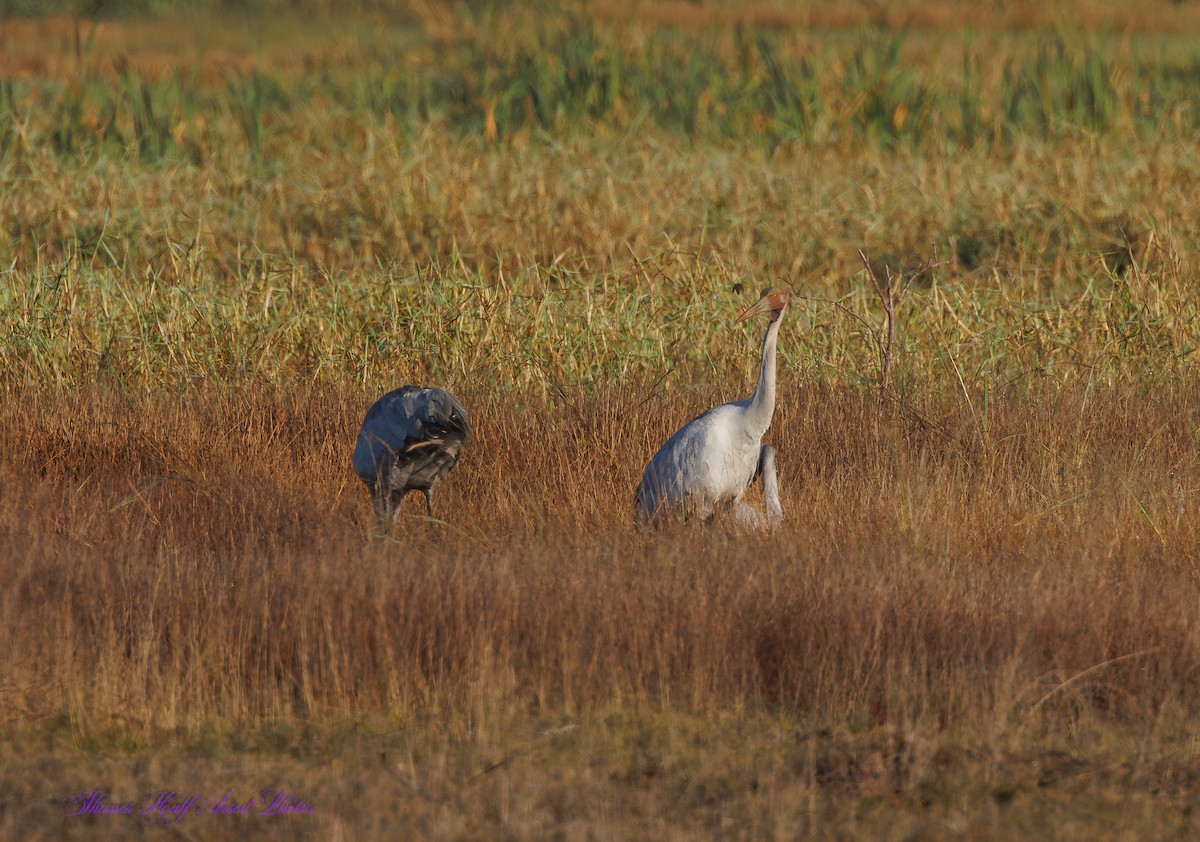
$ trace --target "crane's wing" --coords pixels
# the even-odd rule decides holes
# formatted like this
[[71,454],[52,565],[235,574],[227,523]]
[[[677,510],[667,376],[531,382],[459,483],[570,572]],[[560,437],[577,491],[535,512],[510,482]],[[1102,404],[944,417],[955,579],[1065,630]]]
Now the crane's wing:
[[397,458],[428,443],[461,445],[470,435],[470,427],[465,409],[452,395],[441,389],[404,386],[386,394],[373,404],[367,412],[357,439],[353,460],[354,471],[366,482],[372,482],[389,470]]
[[716,505],[739,494],[750,481],[757,458],[757,447],[753,453],[754,464],[743,464],[745,455],[732,446],[740,405],[731,403],[715,407],[694,418],[674,433],[648,463],[635,496],[635,505],[643,519],[655,518],[661,509],[674,511],[679,514],[707,517]]

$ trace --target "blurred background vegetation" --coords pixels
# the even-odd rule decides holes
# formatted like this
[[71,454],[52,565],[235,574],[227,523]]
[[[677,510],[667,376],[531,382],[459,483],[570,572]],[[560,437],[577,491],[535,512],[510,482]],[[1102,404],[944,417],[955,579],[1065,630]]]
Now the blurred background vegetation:
[[[751,139],[772,149],[782,143],[930,144],[941,147],[994,143],[1022,135],[1125,132],[1148,138],[1194,133],[1200,119],[1200,57],[1186,28],[1193,14],[1165,1],[1155,17],[1085,17],[1062,10],[1028,18],[1002,12],[978,21],[953,3],[930,21],[899,5],[891,14],[854,6],[760,8],[697,4],[596,5],[360,3],[350,10],[320,2],[246,4],[201,0],[191,3],[62,3],[78,29],[58,39],[72,83],[45,116],[57,152],[74,153],[94,144],[80,120],[101,121],[105,142],[141,155],[201,149],[162,130],[222,102],[257,126],[267,118],[336,102],[362,119],[393,117],[410,131],[431,121],[496,140],[531,131],[561,134],[636,130],[648,124],[700,140]],[[3,117],[20,117],[20,103],[45,94],[27,77],[53,63],[42,42],[28,55],[14,37],[5,38],[9,73]],[[197,75],[205,53],[223,45],[252,51],[255,73],[249,83],[230,72],[231,84],[206,95],[198,92]],[[122,44],[106,38],[100,20],[156,19],[162,25]],[[247,141],[256,155],[262,139],[247,127]]]
[[941,264],[905,304],[904,324],[920,318],[928,335],[900,334],[927,351],[907,355],[909,382],[941,383],[951,371],[935,347],[968,362],[981,388],[1043,377],[1161,377],[1187,366],[1198,336],[1191,276],[1200,224],[1193,197],[1200,188],[1200,9],[1177,3],[734,3],[413,3],[63,4],[69,14],[25,17],[10,3],[0,24],[0,263],[8,271],[0,308],[12,325],[0,354],[11,370],[70,378],[110,369],[138,379],[180,376],[180,365],[225,377],[352,376],[363,383],[396,369],[445,380],[473,373],[497,384],[601,383],[688,368],[695,383],[726,376],[726,342],[742,340],[704,312],[735,312],[749,289],[784,282],[807,294],[804,344],[790,362],[809,376],[856,382],[871,367],[872,341],[825,298],[868,313],[874,305],[858,253],[904,274],[939,253]]

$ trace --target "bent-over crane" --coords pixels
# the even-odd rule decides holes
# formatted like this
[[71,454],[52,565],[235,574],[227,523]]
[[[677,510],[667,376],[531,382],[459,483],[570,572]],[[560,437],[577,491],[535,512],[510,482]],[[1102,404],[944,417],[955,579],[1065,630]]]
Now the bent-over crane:
[[772,288],[764,290],[760,298],[737,318],[739,323],[756,314],[766,314],[770,321],[763,341],[760,374],[752,397],[718,406],[689,421],[668,439],[647,465],[635,496],[637,522],[649,526],[665,517],[710,519],[731,507],[736,518],[747,525],[763,525],[759,514],[741,498],[754,479],[761,476],[767,525],[783,520],[775,466],[775,448],[761,443],[773,416],[776,390],[776,347],[781,318],[789,300],[787,290]]
[[353,459],[354,470],[370,490],[373,506],[383,530],[390,527],[404,495],[412,490],[424,491],[429,517],[434,517],[434,488],[458,462],[461,448],[471,432],[466,412],[461,403],[449,393],[439,388],[405,385],[380,397],[368,410],[357,438]]

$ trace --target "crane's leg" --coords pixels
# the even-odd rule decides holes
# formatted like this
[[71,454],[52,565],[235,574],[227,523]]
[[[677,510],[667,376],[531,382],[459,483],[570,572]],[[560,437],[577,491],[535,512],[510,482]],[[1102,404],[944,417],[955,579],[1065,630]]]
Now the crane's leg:
[[434,518],[433,493],[433,487],[425,488],[424,492],[427,504],[427,513],[430,518]]
[[776,449],[770,445],[763,445],[760,451],[760,468],[766,520],[768,526],[784,521],[784,514],[781,506],[775,461]]
[[372,503],[378,525],[379,530],[384,533],[389,533],[393,520],[393,511],[390,502],[390,493],[385,490],[377,489],[372,492]]

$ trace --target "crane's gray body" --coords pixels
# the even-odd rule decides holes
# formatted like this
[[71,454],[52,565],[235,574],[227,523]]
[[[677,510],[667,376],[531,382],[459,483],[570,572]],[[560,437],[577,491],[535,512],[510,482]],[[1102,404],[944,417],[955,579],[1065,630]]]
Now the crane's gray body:
[[753,480],[759,468],[762,431],[746,431],[742,420],[750,402],[746,400],[718,406],[691,420],[668,439],[647,465],[635,496],[635,504],[642,520],[648,521],[668,511],[684,519],[708,519],[739,500]]
[[773,524],[783,519],[777,479],[774,447],[761,442],[762,433],[747,432],[741,421],[751,402],[747,400],[721,405],[695,418],[674,434],[655,455],[647,466],[635,495],[635,506],[639,522],[647,526],[667,514],[683,520],[697,519],[709,520],[731,509],[737,521],[749,526],[764,526],[764,519],[741,498],[755,479],[761,479],[765,509],[765,524]]
[[353,457],[353,469],[369,488],[375,509],[383,527],[389,526],[404,495],[413,490],[424,491],[429,515],[433,517],[433,490],[457,463],[462,447],[471,432],[466,412],[461,403],[446,391],[437,388],[406,385],[384,395],[373,404],[367,412],[358,436]]

